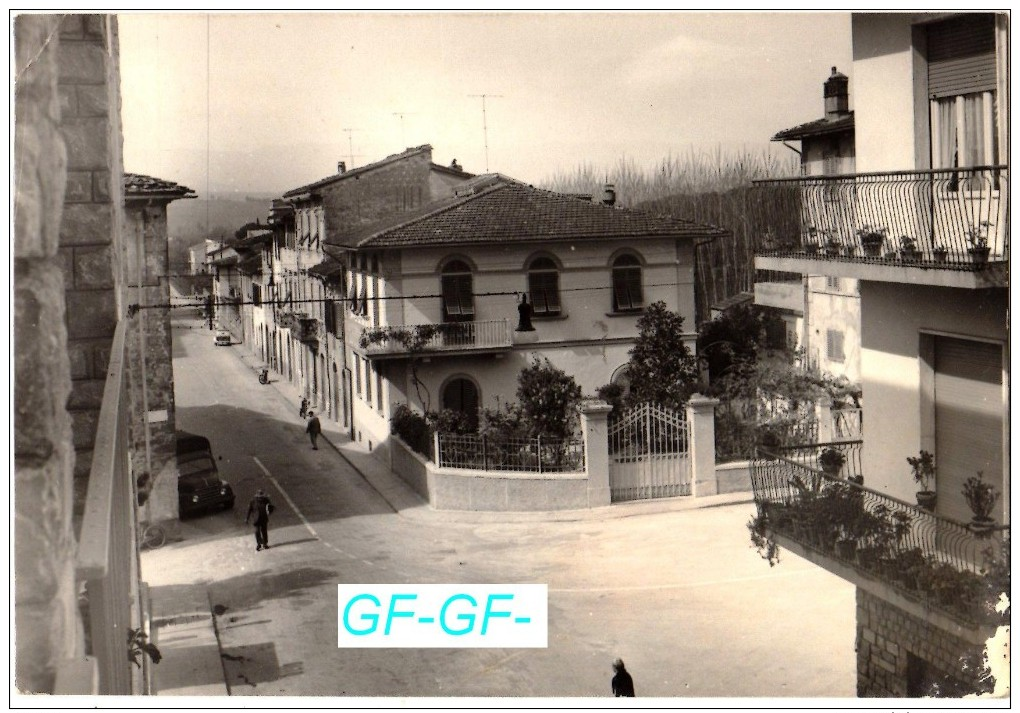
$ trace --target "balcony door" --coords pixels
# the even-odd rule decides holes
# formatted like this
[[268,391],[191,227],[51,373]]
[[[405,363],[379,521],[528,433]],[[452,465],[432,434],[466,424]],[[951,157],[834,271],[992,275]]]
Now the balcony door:
[[463,260],[452,260],[443,267],[441,276],[442,294],[442,314],[443,322],[449,323],[458,322],[466,322],[474,320],[473,286],[473,278],[470,267]]
[[[1005,407],[1003,395],[1002,348],[996,344],[939,336],[934,337],[935,452],[937,465],[936,490],[938,494],[937,514],[965,523],[971,519],[972,514],[962,495],[964,480],[982,471],[987,482],[992,482],[1001,493],[1003,489],[1003,448]],[[1002,500],[997,505],[997,518],[1001,523]]]

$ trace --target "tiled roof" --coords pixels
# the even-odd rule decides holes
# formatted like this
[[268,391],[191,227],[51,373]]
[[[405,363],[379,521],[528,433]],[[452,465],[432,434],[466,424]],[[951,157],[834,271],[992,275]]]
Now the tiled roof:
[[420,146],[407,149],[403,152],[391,155],[382,160],[327,177],[306,185],[290,190],[283,194],[284,198],[296,196],[306,193],[339,180],[344,180],[364,173],[389,163],[423,152],[431,152],[432,148],[428,143]]
[[475,174],[468,173],[459,167],[456,168],[442,165],[432,162],[430,168],[432,170],[454,176],[466,178],[471,178],[475,177]]
[[772,137],[772,141],[793,140],[835,133],[854,129],[854,113],[850,112],[834,119],[823,118],[803,124],[778,132]]
[[125,196],[129,198],[137,197],[195,198],[194,190],[170,181],[143,175],[130,173],[125,173],[123,177]]
[[330,244],[342,247],[399,247],[423,245],[464,245],[493,243],[641,237],[667,237],[698,238],[712,237],[725,233],[720,229],[680,219],[582,201],[574,196],[535,188],[502,176],[489,174],[466,183],[457,189],[460,195],[329,239]]
[[308,269],[308,274],[322,278],[327,279],[336,277],[342,273],[344,269],[343,263],[331,257],[327,257],[325,260]]
[[717,303],[711,306],[711,310],[724,311],[740,304],[749,303],[754,301],[754,292],[741,292],[724,299]]

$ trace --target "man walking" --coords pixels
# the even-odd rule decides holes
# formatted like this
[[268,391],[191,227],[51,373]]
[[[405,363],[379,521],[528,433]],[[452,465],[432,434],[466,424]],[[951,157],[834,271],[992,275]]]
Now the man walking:
[[306,431],[309,434],[313,449],[317,451],[317,439],[321,431],[321,424],[314,412],[309,412],[309,419],[307,424]]
[[275,509],[268,496],[262,489],[258,489],[250,503],[246,517],[246,525],[254,516],[254,522],[256,545],[256,551],[270,548],[268,541],[268,526],[269,516]]
[[611,682],[613,694],[617,697],[635,697],[634,687],[632,678],[625,668],[624,662],[618,657],[613,664],[614,675]]

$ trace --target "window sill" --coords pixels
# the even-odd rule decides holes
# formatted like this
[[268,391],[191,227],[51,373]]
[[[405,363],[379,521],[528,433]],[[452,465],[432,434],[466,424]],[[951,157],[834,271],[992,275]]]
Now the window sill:
[[644,307],[640,309],[623,311],[609,312],[604,314],[609,318],[628,317],[642,315],[645,311]]
[[533,322],[538,321],[550,321],[565,320],[569,318],[568,314],[560,313],[549,315],[541,315],[533,314],[531,318]]

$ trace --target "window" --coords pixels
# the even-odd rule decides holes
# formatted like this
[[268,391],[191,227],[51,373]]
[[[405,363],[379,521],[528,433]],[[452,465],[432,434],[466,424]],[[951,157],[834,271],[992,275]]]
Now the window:
[[930,108],[932,147],[932,167],[937,169],[998,164],[999,149],[997,140],[995,46],[995,20],[993,14],[967,14],[929,25],[927,29],[928,95],[931,101]]
[[466,417],[472,429],[476,429],[478,424],[478,410],[480,402],[478,389],[473,382],[464,378],[457,378],[450,381],[444,388],[442,394],[442,408],[459,412]]
[[348,304],[349,310],[353,313],[358,313],[358,297],[357,286],[358,278],[355,272],[352,270],[350,274],[350,281],[349,279],[350,288],[348,294]]
[[354,377],[356,392],[357,396],[361,397],[362,393],[361,368],[361,359],[359,355],[354,355],[354,364],[355,370]]
[[367,316],[368,312],[368,280],[366,275],[359,275],[359,280],[361,284],[358,299],[356,313],[361,316]]
[[619,257],[614,261],[612,269],[612,280],[613,294],[612,311],[617,312],[633,311],[640,310],[643,306],[642,283],[642,273],[639,260],[634,255],[626,254]]
[[378,276],[372,276],[372,292],[373,296],[372,305],[372,322],[373,326],[378,326],[380,322],[380,300],[381,284]]
[[366,360],[365,367],[365,400],[370,406],[372,403],[373,373],[373,366],[371,361]]
[[826,276],[826,289],[832,290],[837,292],[840,291],[840,278],[832,276]]
[[324,303],[324,317],[325,329],[327,333],[336,336],[338,333],[336,322],[336,314],[337,312],[335,302],[331,300],[326,300]]
[[443,322],[450,322],[471,321],[474,317],[473,292],[473,280],[470,268],[467,264],[459,260],[453,260],[443,267],[441,280],[442,286],[442,310]]
[[842,363],[845,359],[844,352],[844,335],[842,331],[836,330],[827,330],[826,337],[826,352],[828,360]]
[[561,314],[559,291],[558,270],[554,262],[549,257],[539,257],[532,260],[528,270],[529,291],[533,314],[537,316],[549,316]]
[[379,411],[382,411],[383,407],[383,380],[381,370],[382,364],[376,365],[376,406]]
[[261,286],[257,284],[252,284],[252,302],[253,306],[261,306],[262,301],[261,296]]

